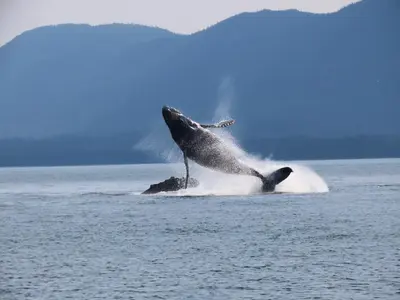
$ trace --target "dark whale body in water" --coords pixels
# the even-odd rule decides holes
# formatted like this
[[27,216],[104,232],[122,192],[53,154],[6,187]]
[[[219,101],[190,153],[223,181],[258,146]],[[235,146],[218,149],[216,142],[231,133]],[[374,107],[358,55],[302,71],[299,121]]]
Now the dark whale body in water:
[[266,176],[264,176],[254,169],[244,164],[237,159],[225,143],[216,135],[206,128],[220,128],[232,125],[234,120],[225,121],[215,124],[206,125],[197,123],[185,116],[179,110],[165,105],[162,109],[162,115],[170,131],[172,137],[183,153],[186,170],[186,177],[185,188],[187,188],[187,183],[189,179],[189,172],[188,159],[189,159],[204,167],[229,174],[245,175],[254,176],[260,178],[263,184],[262,191],[267,192],[274,191],[275,186],[287,178],[293,170],[288,167],[281,168]]

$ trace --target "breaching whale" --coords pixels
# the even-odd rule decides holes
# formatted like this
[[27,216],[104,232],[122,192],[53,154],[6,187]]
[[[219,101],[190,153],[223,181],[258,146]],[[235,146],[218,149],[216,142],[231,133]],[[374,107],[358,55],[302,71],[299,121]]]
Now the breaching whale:
[[189,179],[189,170],[188,159],[189,159],[204,167],[229,174],[246,175],[254,176],[260,178],[262,182],[262,192],[269,192],[274,191],[275,186],[287,178],[293,170],[289,167],[283,167],[264,177],[261,173],[239,161],[228,147],[221,139],[207,128],[222,128],[234,124],[234,120],[223,121],[216,124],[200,124],[183,115],[179,110],[167,106],[163,106],[162,113],[164,119],[170,131],[172,138],[182,151],[186,170],[185,189]]

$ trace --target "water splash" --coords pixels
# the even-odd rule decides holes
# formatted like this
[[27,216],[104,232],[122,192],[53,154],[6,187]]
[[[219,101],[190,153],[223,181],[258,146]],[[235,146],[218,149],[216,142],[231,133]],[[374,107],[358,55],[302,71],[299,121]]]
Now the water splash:
[[146,137],[142,138],[139,142],[134,145],[133,149],[145,152],[149,152],[152,153],[163,160],[168,163],[174,163],[181,162],[183,158],[182,153],[175,143],[174,143],[168,130],[160,130],[160,126],[156,126]]
[[[262,174],[266,175],[282,167],[288,166],[292,168],[294,172],[284,181],[276,187],[276,192],[285,193],[324,193],[330,191],[324,180],[313,170],[309,167],[295,162],[275,161],[265,158],[247,153],[236,143],[232,135],[226,130],[221,130],[218,135],[228,146],[233,152],[238,153],[241,161],[257,170]],[[208,169],[200,166],[190,161],[190,170],[191,176],[199,180],[200,184],[198,187],[166,194],[183,196],[208,195],[248,195],[258,193],[261,189],[261,181],[256,177],[226,174]],[[183,162],[176,164],[171,164],[171,172],[177,176],[184,176],[184,167]]]
[[234,80],[230,77],[224,77],[218,89],[218,104],[216,109],[214,113],[213,122],[217,122],[223,119],[227,119],[231,117],[230,116],[231,108],[235,99]]

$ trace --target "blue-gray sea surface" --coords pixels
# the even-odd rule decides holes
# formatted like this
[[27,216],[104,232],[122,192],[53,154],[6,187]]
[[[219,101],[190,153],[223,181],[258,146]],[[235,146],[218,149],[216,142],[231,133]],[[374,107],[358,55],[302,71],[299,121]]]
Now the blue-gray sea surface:
[[303,163],[314,169],[328,184],[330,191],[326,193],[186,197],[144,196],[139,194],[151,184],[172,176],[167,165],[100,166],[84,167],[6,168],[0,170],[0,299],[288,299],[400,299],[400,159],[378,160],[318,161]]

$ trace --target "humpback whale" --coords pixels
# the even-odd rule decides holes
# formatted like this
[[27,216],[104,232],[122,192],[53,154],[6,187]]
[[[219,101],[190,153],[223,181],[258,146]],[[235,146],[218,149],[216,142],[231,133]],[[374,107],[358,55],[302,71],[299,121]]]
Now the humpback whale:
[[170,131],[172,138],[183,153],[184,162],[186,170],[185,189],[187,188],[188,181],[190,176],[189,171],[188,159],[189,159],[204,167],[229,174],[246,175],[258,177],[262,182],[262,192],[267,192],[274,191],[275,186],[287,178],[293,170],[289,167],[284,167],[277,170],[266,176],[264,176],[256,170],[239,161],[228,147],[220,138],[207,128],[223,128],[234,124],[234,120],[221,121],[215,124],[199,124],[181,113],[178,109],[167,106],[162,106],[162,113],[164,120]]

